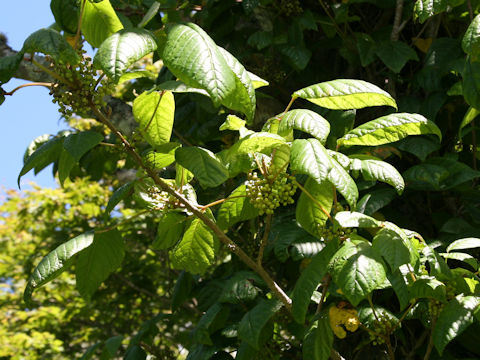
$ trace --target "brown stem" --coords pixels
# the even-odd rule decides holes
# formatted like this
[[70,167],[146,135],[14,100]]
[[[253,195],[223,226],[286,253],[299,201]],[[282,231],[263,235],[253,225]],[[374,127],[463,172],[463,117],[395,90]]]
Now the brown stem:
[[372,310],[374,316],[377,321],[380,322],[380,321],[376,313],[372,300],[370,294],[369,296],[368,294],[367,299]]
[[467,4],[470,20],[471,21],[473,20],[474,16],[473,10],[471,2],[471,0],[467,0]]
[[416,303],[417,302],[412,302],[406,310],[402,316],[399,320],[397,324],[392,328],[391,332],[393,333],[400,325],[405,318]]
[[4,92],[3,95],[12,95],[17,91],[21,89],[26,87],[37,86],[51,87],[52,84],[51,83],[43,82],[33,82],[31,83],[23,84],[19,86],[18,86],[9,92]]
[[268,214],[266,218],[265,228],[263,236],[261,240],[260,245],[259,252],[257,258],[257,265],[262,268],[262,263],[264,251],[266,246],[268,242],[268,239],[271,227],[272,219],[273,215],[272,214]]
[[326,279],[324,282],[322,290],[322,294],[321,299],[317,307],[316,314],[318,314],[321,312],[323,304],[327,294],[328,288],[332,279],[330,275],[331,274],[328,274]]
[[81,29],[82,25],[83,17],[85,8],[85,4],[87,0],[83,0],[81,6],[79,18],[77,27],[77,31],[74,40],[74,49],[77,49],[78,42],[80,38]]
[[241,195],[237,196],[233,196],[218,200],[203,206],[198,207],[202,210],[206,210],[206,209],[216,205],[218,205],[228,200],[238,198],[243,198],[248,197],[245,195]]
[[231,239],[217,226],[215,222],[211,219],[199,209],[188,201],[184,196],[172,188],[158,176],[156,172],[145,164],[140,156],[129,142],[96,106],[91,98],[89,104],[93,112],[98,118],[98,120],[108,127],[120,140],[124,145],[126,150],[134,159],[139,166],[144,169],[150,178],[164,191],[178,199],[187,209],[202,221],[205,225],[209,227],[218,238],[228,249],[239,257],[243,262],[260,276],[264,280],[266,284],[275,295],[285,306],[290,313],[292,301],[284,291],[271,277],[268,273],[251,258]]
[[40,69],[54,78],[67,84],[72,87],[73,87],[73,84],[55,73],[43,65],[38,62],[32,57],[31,62]]
[[396,7],[395,11],[394,22],[390,38],[392,42],[393,41],[398,41],[401,28],[402,13],[403,11],[404,0],[397,0],[396,3]]
[[436,316],[434,319],[433,317],[432,324],[430,334],[429,341],[425,355],[423,360],[428,360],[430,357],[431,353],[433,349],[433,332],[436,325],[437,320]]

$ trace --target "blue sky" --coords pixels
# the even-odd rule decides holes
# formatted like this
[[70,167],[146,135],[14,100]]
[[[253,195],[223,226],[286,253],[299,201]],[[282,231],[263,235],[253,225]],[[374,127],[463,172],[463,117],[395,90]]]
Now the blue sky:
[[[47,89],[43,87],[27,87],[6,98],[5,102],[0,107],[0,123],[2,131],[0,140],[0,193],[3,192],[1,188],[17,188],[17,177],[23,165],[23,153],[32,140],[43,134],[54,134],[67,127],[60,118],[56,105],[52,103]],[[55,21],[50,11],[50,0],[22,0],[18,1],[2,1],[0,16],[0,31],[8,37],[8,43],[13,49],[18,50],[22,47],[23,41],[33,32],[43,27],[48,27]],[[36,177],[31,171],[22,178],[22,188],[28,188],[28,182],[33,181],[44,187],[57,187],[49,166]],[[14,79],[2,87],[8,92],[17,86],[27,82]]]

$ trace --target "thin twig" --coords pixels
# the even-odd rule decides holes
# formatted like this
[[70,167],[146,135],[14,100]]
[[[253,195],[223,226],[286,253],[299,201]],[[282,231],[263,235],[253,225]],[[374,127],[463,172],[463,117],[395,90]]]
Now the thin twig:
[[396,2],[396,6],[394,20],[392,31],[390,37],[391,41],[398,41],[400,32],[401,30],[401,23],[403,10],[404,0],[397,0]]
[[218,200],[203,206],[198,207],[202,210],[206,210],[206,209],[216,205],[218,205],[228,200],[238,198],[243,198],[248,197],[245,195],[240,195],[236,196],[233,196]]
[[400,325],[405,318],[416,303],[417,302],[412,302],[406,310],[395,326],[393,327],[391,332],[393,333]]
[[262,268],[262,263],[264,251],[267,244],[268,243],[268,239],[271,227],[272,219],[273,215],[272,214],[268,214],[266,218],[265,227],[264,233],[262,238],[260,244],[259,252],[257,258],[257,265]]
[[37,86],[43,86],[48,88],[51,87],[52,83],[42,82],[31,82],[33,83],[28,83],[18,86],[9,92],[4,92],[3,95],[12,95],[17,91],[21,89],[26,87]]
[[326,279],[324,282],[322,290],[322,295],[319,303],[317,307],[316,314],[318,314],[321,312],[323,304],[325,300],[330,283],[332,279],[330,275],[331,274],[328,274]]
[[40,69],[54,78],[67,84],[73,87],[73,84],[68,81],[57,74],[51,70],[44,66],[38,62],[32,57],[31,62]]
[[474,16],[473,10],[471,2],[471,0],[467,0],[467,4],[470,20],[471,21],[473,20]]
[[425,355],[423,360],[428,360],[430,357],[431,353],[433,349],[433,332],[436,325],[437,319],[435,316],[432,321],[432,325],[431,327],[429,341]]
[[88,0],[83,0],[81,6],[78,23],[77,27],[77,31],[74,40],[74,49],[77,49],[78,42],[80,38],[81,29],[82,25],[83,18],[85,7],[86,1]]

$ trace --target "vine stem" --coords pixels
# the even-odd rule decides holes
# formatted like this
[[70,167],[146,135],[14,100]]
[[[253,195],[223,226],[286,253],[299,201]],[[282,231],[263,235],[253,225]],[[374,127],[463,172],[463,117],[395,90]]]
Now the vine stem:
[[52,83],[42,82],[31,82],[33,83],[28,83],[18,86],[9,92],[4,92],[3,95],[12,95],[17,91],[21,89],[26,87],[37,86],[51,87]]
[[270,231],[272,222],[272,214],[268,214],[266,218],[264,234],[261,240],[259,251],[257,258],[257,265],[262,268],[262,263],[264,251],[267,244]]
[[331,216],[322,206],[302,185],[297,181],[295,180],[292,181],[313,201],[328,218],[329,220],[333,222],[333,218]]
[[198,208],[189,202],[183,195],[172,188],[164,181],[160,178],[156,172],[145,164],[140,156],[135,149],[123,135],[96,106],[91,98],[88,98],[89,106],[98,118],[98,120],[106,126],[118,137],[125,147],[126,151],[130,154],[138,165],[145,170],[149,177],[164,191],[178,199],[185,207],[205,224],[231,252],[238,256],[243,262],[260,276],[265,282],[268,287],[283,304],[290,313],[292,308],[292,301],[284,291],[272,278],[268,273],[251,258],[229,237],[204,213]]

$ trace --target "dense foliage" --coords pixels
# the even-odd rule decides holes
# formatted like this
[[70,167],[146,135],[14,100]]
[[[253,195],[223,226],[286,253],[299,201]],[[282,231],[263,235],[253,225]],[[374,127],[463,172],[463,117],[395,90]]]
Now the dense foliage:
[[[25,86],[46,86],[72,130],[36,138],[26,152],[19,179],[31,170],[39,172],[52,163],[62,189],[32,191],[21,196],[12,191],[0,209],[0,279],[5,290],[0,293],[2,320],[0,357],[8,359],[124,358],[129,359],[342,359],[470,359],[479,357],[480,287],[478,249],[480,245],[480,202],[476,116],[480,113],[480,0],[346,0],[342,1],[226,0],[221,1],[129,0],[50,0],[56,24],[29,35],[21,50],[0,58],[1,103]],[[6,92],[11,77],[22,77],[34,82]],[[86,43],[97,49],[92,59],[85,54]]]

